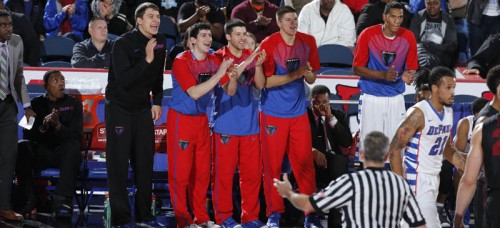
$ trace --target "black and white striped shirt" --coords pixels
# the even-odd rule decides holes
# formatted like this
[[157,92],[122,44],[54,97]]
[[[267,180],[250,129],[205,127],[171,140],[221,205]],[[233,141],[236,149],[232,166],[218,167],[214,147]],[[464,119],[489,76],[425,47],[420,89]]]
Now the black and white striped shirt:
[[369,168],[359,172],[346,174],[331,182],[328,187],[310,197],[310,201],[317,212],[327,212],[332,208],[339,208],[342,212],[343,227],[400,227],[402,218],[413,227],[425,224],[424,218],[416,201],[408,183],[401,177],[390,171],[374,168]]

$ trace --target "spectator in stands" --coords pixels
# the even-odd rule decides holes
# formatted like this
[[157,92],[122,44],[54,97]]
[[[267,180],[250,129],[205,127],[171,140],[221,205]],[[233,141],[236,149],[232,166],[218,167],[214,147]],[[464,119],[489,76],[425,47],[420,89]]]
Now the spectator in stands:
[[349,174],[345,174],[333,181],[325,188],[316,193],[310,195],[295,193],[292,188],[285,173],[282,181],[274,178],[274,186],[282,197],[287,199],[297,208],[304,211],[313,212],[321,212],[326,213],[332,209],[338,209],[342,210],[344,216],[343,227],[399,227],[402,220],[406,221],[412,227],[425,227],[425,221],[418,204],[407,182],[401,177],[390,171],[384,170],[384,166],[388,156],[389,139],[382,132],[372,132],[366,136],[363,148],[360,152],[360,156],[366,161],[363,164],[365,169],[356,173]]
[[23,58],[22,60],[23,47],[22,40],[18,35],[12,34],[12,20],[9,12],[0,9],[0,59],[3,59],[0,65],[0,155],[2,164],[0,166],[0,217],[9,220],[22,220],[22,216],[12,211],[10,204],[11,195],[12,179],[15,168],[15,163],[17,154],[18,128],[16,119],[19,109],[18,102],[22,103],[20,107],[24,107],[27,120],[36,115],[31,108],[31,104],[30,99],[25,82],[23,72]]
[[257,48],[257,43],[256,38],[254,34],[250,32],[247,32],[246,47],[247,49],[254,50]]
[[303,7],[302,14],[299,14],[298,31],[312,35],[316,40],[317,47],[327,44],[336,44],[348,47],[354,47],[356,39],[356,35],[354,18],[348,7],[339,0],[314,0]]
[[284,3],[284,5],[290,6],[296,9],[297,10],[297,14],[300,15],[300,13],[304,6],[311,2],[313,0],[283,0],[280,5]]
[[[382,19],[385,6],[389,3],[398,1],[394,0],[381,0],[373,3],[366,4],[362,9],[356,25],[356,34],[359,36],[364,29],[373,25],[384,23]],[[404,28],[409,28],[411,20],[411,15],[409,11],[403,6],[403,20],[400,25]]]
[[46,31],[43,25],[43,17],[45,9],[45,2],[47,1],[41,0],[7,0],[5,3],[6,7],[10,9],[13,12],[24,14],[28,19],[31,23],[31,24],[40,40],[44,40]]
[[[26,16],[20,13],[10,12],[12,19],[12,25],[13,33],[19,35],[23,41],[24,49],[23,58],[23,62],[31,66],[39,66],[40,62],[40,42],[35,42],[38,38],[37,34],[29,21]],[[9,11],[5,6],[1,0],[0,2],[0,9],[4,10]]]
[[65,0],[48,0],[45,9],[43,20],[44,27],[46,30],[46,38],[49,38],[57,36],[65,36],[72,39],[76,42],[79,42],[83,40],[83,32],[87,25],[89,14],[86,0]]
[[414,15],[411,22],[410,29],[414,34],[417,42],[417,49],[419,64],[420,67],[433,68],[437,66],[444,66],[450,68],[454,68],[456,60],[457,37],[454,20],[449,14],[444,11],[440,10],[441,0],[425,0],[425,9],[420,11]]
[[152,198],[152,184],[154,149],[154,122],[160,119],[163,94],[163,75],[166,53],[165,37],[158,33],[160,18],[158,7],[151,3],[144,3],[136,9],[136,28],[125,34],[114,42],[112,53],[112,60],[108,75],[108,83],[106,89],[106,104],[105,108],[106,122],[106,152],[108,181],[112,221],[106,221],[114,226],[134,226],[132,219],[128,193],[126,188],[129,163],[129,159],[135,174],[135,185],[137,189],[135,196],[135,221],[138,226],[147,227],[160,227],[151,212]]
[[[466,167],[457,192],[456,203],[456,208],[454,222],[454,227],[464,227],[463,220],[464,213],[469,206],[474,194],[475,189],[479,188],[477,180],[481,172],[484,174],[487,185],[487,194],[483,202],[485,206],[485,222],[484,227],[500,227],[500,217],[497,215],[500,208],[500,175],[499,177],[500,169],[499,150],[500,136],[498,133],[500,130],[500,114],[497,113],[475,127],[471,142],[471,150],[467,157]],[[475,223],[473,227],[478,227]]]
[[[231,18],[232,12],[235,7],[245,1],[246,0],[227,0],[226,5],[226,16],[227,18]],[[281,5],[281,0],[268,0],[269,2],[278,7]]]
[[466,63],[470,59],[469,40],[468,24],[466,19],[466,15],[467,5],[468,0],[448,0],[448,4],[450,9],[451,15],[454,19],[457,33],[457,46],[458,60],[457,58],[459,64]]
[[279,8],[268,0],[248,0],[242,2],[234,8],[231,14],[231,19],[237,18],[245,22],[247,26],[247,30],[255,35],[257,43],[260,43],[265,38],[276,32],[280,31],[276,20],[276,13]]
[[127,19],[126,15],[127,9],[126,4],[121,0],[92,0],[91,7],[92,13],[95,17],[99,17],[105,19],[108,25],[108,32],[115,35],[119,36],[131,30],[133,26]]
[[[409,8],[410,13],[414,15],[415,14],[426,8],[426,0],[409,0]],[[448,12],[447,7],[447,0],[438,0],[436,1],[440,1],[440,7],[442,12]]]
[[363,7],[364,6],[370,2],[367,0],[343,0],[342,3],[348,6],[352,13],[354,17],[354,20],[357,21]]
[[106,21],[102,18],[92,18],[89,23],[88,27],[88,31],[91,37],[87,39],[76,44],[73,49],[73,55],[71,61],[72,66],[76,68],[109,68],[110,64],[111,53],[113,45],[113,41],[107,40],[108,30]]
[[353,70],[355,74],[360,76],[359,85],[361,92],[359,110],[358,114],[360,123],[360,142],[363,142],[365,135],[374,130],[382,131],[389,137],[393,136],[405,112],[405,104],[403,94],[405,90],[405,83],[409,84],[414,80],[413,75],[418,66],[418,61],[415,37],[411,31],[400,27],[403,20],[404,11],[404,7],[401,3],[395,2],[390,2],[385,7],[383,15],[384,24],[375,25],[368,28],[363,31],[358,38],[353,63]]
[[[349,118],[345,112],[341,110],[334,109],[330,107],[330,90],[325,85],[316,85],[311,92],[311,105],[308,109],[308,116],[311,128],[312,145],[312,149],[316,170],[316,185],[318,189],[322,189],[328,186],[330,182],[336,179],[348,171],[348,159],[342,152],[342,148],[346,148],[350,146],[352,142],[352,137],[349,125]],[[330,209],[328,216],[328,227],[342,227],[340,210],[335,209]]]
[[45,73],[43,78],[46,94],[33,99],[31,103],[33,110],[38,114],[33,126],[30,130],[24,129],[24,140],[19,142],[19,151],[16,172],[20,193],[26,200],[24,207],[18,212],[24,215],[30,213],[36,206],[35,196],[33,186],[33,173],[37,173],[46,168],[58,168],[60,172],[55,192],[54,203],[54,211],[57,217],[71,217],[73,210],[73,196],[75,192],[75,186],[76,178],[79,173],[81,160],[82,158],[80,149],[83,135],[83,110],[81,101],[64,93],[65,85],[65,79],[61,72],[57,70],[50,70]]
[[198,22],[209,23],[212,34],[214,41],[219,43],[219,45],[213,44],[216,49],[221,46],[224,42],[223,29],[225,22],[225,18],[223,12],[216,6],[209,1],[211,0],[197,0],[185,3],[180,7],[177,19],[179,29],[182,36],[187,29],[187,28]]
[[483,78],[486,78],[486,74],[495,66],[500,65],[500,32],[492,35],[487,39],[484,42],[476,53],[469,61],[467,65],[467,69],[462,72],[465,74],[475,74],[479,75]]
[[470,35],[469,40],[471,55],[475,55],[480,48],[484,41],[491,35],[500,32],[500,2],[493,0],[470,0],[467,10],[467,18],[469,33]]

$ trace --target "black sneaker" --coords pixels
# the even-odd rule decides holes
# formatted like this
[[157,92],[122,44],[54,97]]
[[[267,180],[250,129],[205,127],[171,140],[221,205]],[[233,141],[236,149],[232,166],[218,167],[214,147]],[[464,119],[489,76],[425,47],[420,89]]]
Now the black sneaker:
[[448,217],[446,210],[443,207],[443,210],[442,208],[440,212],[439,210],[439,218],[441,225],[442,228],[446,228],[451,227],[451,224]]
[[73,214],[73,208],[70,206],[66,204],[60,204],[54,208],[54,213],[56,218],[71,218]]

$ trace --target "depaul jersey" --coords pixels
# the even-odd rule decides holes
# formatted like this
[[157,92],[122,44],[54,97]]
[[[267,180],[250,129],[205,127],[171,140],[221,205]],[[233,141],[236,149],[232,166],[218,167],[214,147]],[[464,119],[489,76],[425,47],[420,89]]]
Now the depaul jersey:
[[416,41],[414,35],[411,31],[404,28],[399,28],[397,35],[394,39],[390,39],[384,36],[381,24],[366,28],[360,35],[357,42],[353,63],[353,67],[360,66],[379,71],[387,71],[393,64],[399,75],[396,81],[389,81],[382,79],[372,79],[361,77],[358,85],[363,93],[365,93],[376,96],[393,96],[401,94],[405,91],[405,84],[402,80],[402,73],[406,70],[416,70],[418,67],[418,59],[416,47]]
[[[472,134],[473,133],[474,123],[476,119],[474,115],[470,115],[465,117],[468,121],[469,129],[467,135],[467,143],[464,151],[463,152],[467,153],[470,151]],[[454,142],[456,142],[457,138],[457,135],[455,135],[453,141]]]
[[[185,92],[190,88],[206,81],[214,74],[216,73],[219,67],[220,63],[219,59],[212,54],[207,54],[205,60],[197,60],[191,51],[185,51],[177,56],[173,62],[172,73],[172,82],[173,88],[172,95],[172,99],[169,107],[180,113],[188,115],[198,115],[206,113],[207,106],[210,102],[211,92],[208,93],[196,100],[193,99]],[[226,75],[220,81],[220,83],[224,83],[229,80]]]
[[[222,134],[236,135],[241,136],[257,134],[259,133],[258,107],[258,102],[255,98],[253,91],[254,87],[253,83],[255,70],[255,60],[252,63],[248,65],[239,78],[237,83],[237,93],[230,97],[220,86],[216,87],[215,92],[215,108],[212,114],[212,119],[215,121],[214,126],[214,132]],[[251,49],[244,49],[241,57],[237,57],[232,54],[227,46],[218,50],[215,54],[220,60],[234,58],[233,64],[239,64],[252,54]]]
[[[263,40],[259,48],[266,51],[266,59],[263,64],[264,74],[267,78],[274,75],[285,75],[295,71],[309,62],[315,72],[319,70],[320,66],[318,52],[314,37],[303,33],[297,32],[295,36],[294,45],[287,45],[278,31],[270,36]],[[293,81],[283,85],[271,88],[266,88],[262,90],[261,97],[261,108],[264,114],[282,118],[293,118],[305,114],[307,105],[305,99],[304,77],[302,77]]]
[[451,130],[453,123],[453,112],[451,107],[444,107],[442,115],[436,111],[429,101],[425,100],[414,105],[412,108],[419,108],[423,113],[425,126],[420,132],[416,132],[413,137],[407,145],[405,149],[404,163],[406,167],[406,177],[410,185],[416,185],[412,181],[416,182],[416,177],[419,172],[431,175],[438,175],[441,169],[442,160],[442,156],[446,142],[451,135]]

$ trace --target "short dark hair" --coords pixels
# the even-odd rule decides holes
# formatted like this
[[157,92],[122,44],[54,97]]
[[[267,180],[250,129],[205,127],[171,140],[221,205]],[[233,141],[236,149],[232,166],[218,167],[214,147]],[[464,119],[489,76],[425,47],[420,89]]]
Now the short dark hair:
[[497,95],[497,89],[500,83],[500,65],[497,65],[490,69],[487,74],[486,81],[487,85],[489,89],[493,94]]
[[58,70],[50,70],[46,72],[45,73],[43,77],[44,85],[45,87],[48,83],[49,79],[51,75],[57,73],[62,73]]
[[434,85],[439,86],[441,82],[441,79],[446,76],[449,77],[455,78],[455,76],[454,72],[449,69],[449,68],[441,66],[437,66],[439,67],[435,67],[430,71],[429,76],[429,86],[430,86]]
[[472,104],[472,113],[475,114],[480,112],[483,107],[490,101],[488,99],[481,97],[476,99],[475,99]]
[[327,93],[329,97],[330,95],[330,91],[328,87],[324,85],[317,85],[313,87],[311,91],[311,97],[313,97],[320,94],[324,94]]
[[206,23],[199,22],[190,27],[192,28],[191,29],[189,33],[189,37],[191,37],[196,38],[200,31],[201,30],[211,30],[209,25]]
[[89,20],[88,27],[93,27],[91,26],[93,23],[94,22],[98,20],[101,20],[105,21],[105,19],[101,17],[93,17]]
[[377,131],[373,131],[368,134],[363,141],[363,148],[365,160],[379,163],[383,163],[387,154],[389,150],[389,140],[387,136],[386,136],[381,132]]
[[246,27],[246,25],[242,20],[238,19],[231,19],[227,21],[224,26],[224,30],[225,34],[230,34],[232,31],[234,27]]
[[384,13],[383,11],[384,14],[388,14],[388,12],[392,9],[399,9],[404,10],[404,8],[403,4],[402,4],[398,2],[391,2],[387,4],[386,5],[384,9]]
[[6,16],[11,17],[11,13],[5,9],[1,9],[0,12],[0,17],[8,17]]
[[278,9],[276,13],[278,21],[279,20],[281,20],[284,15],[288,13],[297,13],[297,12],[293,7],[289,6],[285,5],[287,6],[284,6]]
[[159,7],[154,4],[149,2],[146,2],[141,4],[136,8],[135,13],[135,19],[140,18],[142,19],[144,15],[146,10],[148,9],[152,9],[159,12]]

